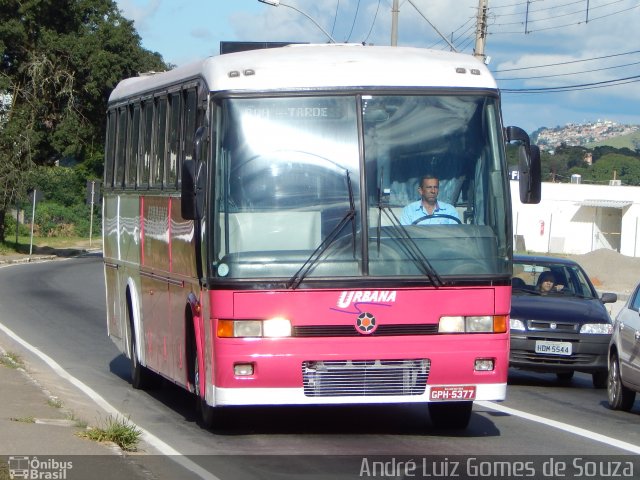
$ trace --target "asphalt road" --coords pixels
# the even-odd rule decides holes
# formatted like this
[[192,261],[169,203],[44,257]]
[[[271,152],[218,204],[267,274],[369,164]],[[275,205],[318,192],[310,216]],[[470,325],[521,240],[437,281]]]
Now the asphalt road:
[[[133,390],[130,385],[128,361],[118,352],[106,335],[104,287],[101,256],[90,256],[62,261],[16,265],[0,268],[0,323],[51,357],[70,374],[94,390],[113,407],[172,449],[217,472],[241,472],[242,478],[288,478],[295,461],[300,472],[314,472],[319,479],[329,456],[352,455],[359,461],[374,455],[419,457],[426,455],[483,455],[570,456],[607,455],[640,454],[640,400],[630,413],[610,411],[606,405],[606,391],[593,389],[590,376],[577,374],[569,384],[558,383],[553,375],[511,372],[507,400],[499,404],[490,402],[476,404],[469,428],[459,434],[432,429],[426,407],[418,405],[347,407],[277,407],[229,409],[222,425],[213,431],[202,429],[195,421],[194,400],[190,395],[171,385],[149,392]],[[95,403],[52,373],[48,379],[72,396],[82,415],[96,416],[101,413]],[[220,466],[217,455],[235,455],[244,460]],[[244,455],[278,455],[261,461],[244,459]],[[157,453],[157,443],[146,446],[148,453]]]

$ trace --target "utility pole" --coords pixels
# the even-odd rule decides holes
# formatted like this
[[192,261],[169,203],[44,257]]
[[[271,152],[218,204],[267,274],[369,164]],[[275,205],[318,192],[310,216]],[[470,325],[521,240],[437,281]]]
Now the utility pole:
[[479,0],[478,11],[477,15],[476,38],[475,42],[474,55],[484,62],[486,57],[484,52],[485,50],[487,23],[487,13],[488,5],[487,7],[488,0]]
[[393,0],[392,13],[392,18],[391,41],[391,46],[397,46],[398,28],[399,1],[400,0]]

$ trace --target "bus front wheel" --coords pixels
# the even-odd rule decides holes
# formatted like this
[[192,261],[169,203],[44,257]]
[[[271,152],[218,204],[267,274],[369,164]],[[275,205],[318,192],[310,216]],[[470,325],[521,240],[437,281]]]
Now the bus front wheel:
[[433,425],[437,428],[446,429],[464,429],[467,427],[471,417],[473,402],[435,402],[428,404],[430,417]]
[[193,353],[194,361],[193,359],[194,377],[194,392],[196,399],[196,410],[202,426],[207,429],[211,429],[214,425],[216,419],[215,408],[207,404],[200,391],[200,379],[199,364],[196,352]]

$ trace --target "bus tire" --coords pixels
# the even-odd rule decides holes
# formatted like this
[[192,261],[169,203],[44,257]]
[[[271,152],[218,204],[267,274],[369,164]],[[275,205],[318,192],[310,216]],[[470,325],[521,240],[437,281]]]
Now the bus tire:
[[133,327],[133,320],[130,297],[127,294],[127,306],[129,321],[128,326],[129,332],[129,350],[130,364],[131,384],[134,389],[146,390],[157,386],[157,382],[158,380],[154,373],[139,363],[139,360],[137,356],[137,336]]
[[207,404],[205,399],[200,392],[200,386],[199,377],[200,377],[198,357],[196,352],[193,353],[194,377],[194,391],[196,399],[196,410],[200,424],[203,428],[210,429],[216,424],[216,409]]
[[437,428],[444,429],[465,429],[469,423],[472,411],[473,402],[434,402],[428,404],[430,417],[433,425]]

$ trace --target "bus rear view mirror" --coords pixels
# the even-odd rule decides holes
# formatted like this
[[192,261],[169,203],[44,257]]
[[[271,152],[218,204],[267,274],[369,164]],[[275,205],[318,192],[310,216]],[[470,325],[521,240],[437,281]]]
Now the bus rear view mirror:
[[527,133],[519,127],[509,126],[504,129],[507,142],[520,142],[518,154],[519,186],[520,202],[527,204],[536,204],[540,202],[541,196],[541,170],[540,151],[538,146],[530,144],[530,139]]
[[532,145],[528,148],[522,144],[519,149],[519,190],[521,202],[527,204],[536,204],[540,202],[541,196],[541,173],[540,150],[538,146]]

